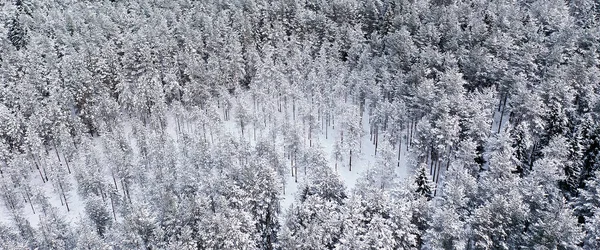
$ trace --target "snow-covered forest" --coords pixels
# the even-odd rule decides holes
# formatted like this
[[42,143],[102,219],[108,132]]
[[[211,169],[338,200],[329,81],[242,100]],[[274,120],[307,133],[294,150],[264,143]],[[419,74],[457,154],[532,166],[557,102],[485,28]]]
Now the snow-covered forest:
[[600,249],[600,1],[594,0],[57,0],[0,0],[0,249],[470,249]]

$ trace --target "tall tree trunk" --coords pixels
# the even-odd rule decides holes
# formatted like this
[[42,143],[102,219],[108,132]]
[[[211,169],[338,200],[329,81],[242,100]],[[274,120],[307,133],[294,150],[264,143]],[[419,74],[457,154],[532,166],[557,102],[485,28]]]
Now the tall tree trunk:
[[241,133],[243,139],[244,133],[244,122],[242,121],[240,121],[241,129]]
[[426,156],[426,165],[430,167],[430,175],[433,176],[433,166],[432,162],[430,165],[430,158],[432,161],[432,151],[431,147],[427,148],[429,149]]
[[294,175],[295,179],[295,183],[299,182],[298,181],[298,171],[297,164],[294,162],[293,166],[295,170],[295,177]]
[[67,157],[63,157],[64,160],[67,167],[68,173],[71,174],[71,172],[69,164],[67,159],[65,158]]
[[352,150],[350,150],[349,153],[349,170],[351,173],[352,169]]
[[375,153],[374,151],[375,156],[377,155],[378,143],[378,129],[376,129],[375,132]]
[[42,171],[43,169],[44,176],[46,180],[46,182],[49,181],[49,180],[46,169],[43,165],[42,167]]
[[70,210],[66,195],[66,194],[63,188],[62,181],[59,181],[59,186],[61,190],[62,195],[64,199],[65,204],[68,212],[70,212]]
[[103,202],[105,202],[106,196],[106,195],[102,187],[100,187],[99,186],[98,191],[100,194]]
[[398,161],[397,165],[399,168],[400,164],[401,156],[402,140],[401,142],[402,138],[403,137],[399,136],[399,140],[397,141],[399,141],[398,145],[399,143],[398,150]]
[[432,178],[433,182],[435,182],[435,178],[437,169],[436,167],[436,163],[432,158],[431,166],[432,172],[433,170],[432,174]]
[[413,123],[412,118],[409,124],[410,128],[410,134],[409,138],[407,142],[407,147],[412,145],[413,129],[414,131],[413,127]]
[[115,190],[119,191],[118,190],[116,179],[114,174],[115,173],[111,171],[112,178],[114,183]]
[[505,94],[504,102],[503,102],[500,118],[498,126],[497,133],[500,133],[502,125],[504,113],[505,113],[505,110],[507,98],[507,94]]
[[43,176],[40,164],[37,160],[35,156],[34,157],[33,153],[30,153],[30,157],[32,158],[35,165],[38,171],[43,182],[44,183],[46,183],[46,181]]
[[177,125],[177,129],[178,133],[181,133],[181,127],[180,120],[178,115],[175,116],[175,117]]
[[309,125],[309,147],[312,147],[312,125],[313,124]]
[[29,193],[26,189],[25,192],[27,200],[29,203],[31,207],[33,214],[35,214],[35,210],[32,201],[31,203],[31,198]]
[[36,167],[43,182],[43,183],[47,183],[46,182],[43,176],[41,169],[37,164],[36,162]]
[[110,195],[109,199],[110,198],[111,205],[113,216],[116,222],[117,219],[114,205],[113,197],[113,193],[111,191]]
[[61,162],[61,159],[59,154],[58,151],[56,143],[53,139],[52,141],[55,151],[55,153],[57,157],[59,162]]
[[439,179],[441,170],[441,168],[439,160],[438,161],[437,166],[438,170],[437,168],[436,184],[436,188],[438,183],[439,183]]
[[204,142],[207,143],[206,128],[204,121],[202,124],[203,132]]
[[122,180],[124,193],[125,193],[125,196],[129,201],[131,204],[131,199],[129,189],[129,185],[128,187],[127,182],[126,180]]

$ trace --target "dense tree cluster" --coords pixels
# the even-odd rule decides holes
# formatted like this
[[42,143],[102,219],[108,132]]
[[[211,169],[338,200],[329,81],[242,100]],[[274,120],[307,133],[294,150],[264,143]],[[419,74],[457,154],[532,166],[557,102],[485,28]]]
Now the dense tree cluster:
[[[15,0],[0,2],[0,196],[4,220],[0,220],[0,249],[351,249],[598,249],[600,245],[600,4],[594,0],[334,0],[330,1],[258,0],[207,1],[182,0]],[[367,168],[351,190],[347,188],[337,169]],[[364,153],[363,137],[370,137],[377,160],[370,166],[356,166]],[[299,190],[290,208],[279,204],[292,180]],[[402,157],[407,157],[410,176],[403,179],[395,174]],[[323,153],[320,136],[333,140],[331,156]]]

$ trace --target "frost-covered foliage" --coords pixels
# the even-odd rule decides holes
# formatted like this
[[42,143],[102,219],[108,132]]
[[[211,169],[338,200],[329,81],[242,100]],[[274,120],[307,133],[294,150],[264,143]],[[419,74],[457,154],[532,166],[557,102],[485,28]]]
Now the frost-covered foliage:
[[92,1],[60,0],[13,0],[0,2],[0,249],[589,249],[600,248],[600,4],[594,0],[458,0],[454,1],[350,0],[316,1],[274,0],[199,1],[181,0],[110,0]]

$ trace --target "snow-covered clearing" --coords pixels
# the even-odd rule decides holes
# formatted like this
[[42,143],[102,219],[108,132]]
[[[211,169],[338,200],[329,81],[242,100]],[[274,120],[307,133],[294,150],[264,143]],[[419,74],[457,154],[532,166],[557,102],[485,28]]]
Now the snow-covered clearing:
[[[353,188],[363,173],[370,168],[374,167],[378,158],[375,152],[375,144],[371,141],[368,109],[362,114],[362,123],[363,135],[360,141],[360,152],[353,155],[351,172],[347,160],[339,161],[336,167],[333,155],[335,142],[340,139],[341,134],[336,123],[332,123],[327,129],[317,129],[313,134],[312,142],[309,142],[308,132],[303,128],[303,147],[313,147],[320,148],[324,153],[332,170],[338,173],[349,191]],[[38,172],[34,167],[29,180],[34,190],[40,190],[42,194],[48,197],[51,205],[56,208],[59,214],[65,218],[68,223],[74,224],[80,221],[85,211],[85,203],[78,193],[77,182],[74,177],[79,169],[72,169],[73,173],[69,174],[67,180],[72,186],[66,194],[69,207],[68,211],[62,195],[52,178],[44,184]],[[272,124],[267,124],[266,128],[259,128],[255,130],[251,124],[246,125],[243,137],[240,125],[234,120],[235,115],[233,107],[229,114],[229,119],[213,127],[220,131],[211,131],[216,135],[223,134],[239,140],[244,140],[254,145],[260,136],[268,136],[267,131],[274,129]],[[285,173],[284,188],[280,204],[283,212],[294,202],[299,184],[306,181],[306,175],[302,170],[298,170],[298,176],[294,177],[290,171]],[[33,210],[30,203],[26,203],[20,208],[24,217],[35,227],[39,225],[41,209],[38,205],[33,205]],[[397,164],[396,173],[399,179],[405,178],[411,170],[407,166],[408,151],[405,143],[402,143],[400,160]],[[173,141],[179,140],[178,125],[173,111],[168,114],[166,132]],[[134,159],[140,155],[136,141],[133,137],[132,126],[129,122],[125,121],[123,125],[125,129],[124,133],[132,147]],[[275,114],[277,120],[282,122],[285,118],[292,124],[302,127],[300,119],[293,117],[293,111],[289,107],[282,112]],[[100,138],[96,138],[93,142],[98,161],[107,165],[109,161],[101,152],[104,150]],[[11,225],[13,216],[4,203],[0,208],[0,223]],[[122,184],[112,179],[111,167],[104,167],[105,183],[115,184],[118,190],[123,192]],[[45,161],[58,161],[54,150],[48,150]],[[142,187],[136,186],[131,189],[132,196],[139,192]],[[277,139],[278,146],[283,147],[282,135]],[[286,160],[287,167],[291,170],[291,163]],[[224,117],[222,109],[220,109],[221,118]],[[398,152],[398,145],[395,145],[395,152]],[[201,129],[197,129],[196,133],[201,133]],[[104,202],[110,207],[109,201]],[[327,126],[322,121],[321,126]]]

